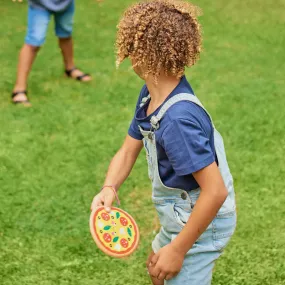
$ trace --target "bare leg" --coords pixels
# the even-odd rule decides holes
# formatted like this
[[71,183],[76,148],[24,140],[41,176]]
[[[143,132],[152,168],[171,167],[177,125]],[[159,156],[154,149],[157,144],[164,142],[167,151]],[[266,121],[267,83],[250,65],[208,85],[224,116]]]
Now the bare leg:
[[65,68],[67,70],[69,70],[73,68],[74,66],[73,47],[73,42],[71,37],[67,38],[59,38],[59,45],[61,49],[64,62]]
[[[68,37],[70,38],[59,38],[59,45],[61,49],[63,57],[65,68],[66,70],[70,70],[75,67],[74,63],[73,48],[73,44],[72,37]],[[71,73],[71,77],[75,79],[78,75],[79,76],[83,75],[83,72],[77,69],[76,69]],[[91,77],[90,76],[86,76],[82,78],[82,81],[90,81],[91,79]]]
[[[25,43],[21,50],[19,55],[19,59],[17,73],[17,77],[13,92],[23,91],[26,90],[27,86],[27,80],[33,63],[39,49],[39,47],[36,47],[26,44]],[[23,101],[27,99],[27,97],[23,94],[19,94],[12,99],[15,101]]]
[[[154,277],[153,277],[150,275],[151,280],[153,285],[164,285],[164,280],[160,280]],[[148,268],[149,266],[149,264],[151,259],[154,254],[154,252],[152,251],[148,258],[147,263],[148,264],[146,264]]]

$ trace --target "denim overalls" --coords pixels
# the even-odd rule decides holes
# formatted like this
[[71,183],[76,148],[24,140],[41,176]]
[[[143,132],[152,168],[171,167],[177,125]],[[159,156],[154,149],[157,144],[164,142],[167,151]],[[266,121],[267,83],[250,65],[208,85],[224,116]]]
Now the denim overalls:
[[[219,168],[221,174],[228,192],[228,197],[220,209],[217,215],[206,230],[195,243],[186,255],[181,272],[174,278],[163,283],[169,285],[207,285],[211,284],[213,266],[215,261],[221,254],[234,232],[236,224],[235,201],[235,197],[233,185],[233,179],[228,166],[222,137],[215,128],[210,116],[196,96],[182,93],[174,96],[164,103],[158,114],[151,118],[151,131],[145,131],[139,126],[142,135],[148,163],[148,171],[149,177],[152,182],[152,198],[158,214],[161,226],[160,231],[155,238],[152,244],[153,251],[156,252],[161,248],[169,243],[180,233],[190,216],[193,208],[200,194],[200,188],[188,192],[181,189],[170,188],[164,185],[159,175],[155,136],[155,132],[159,127],[159,123],[163,118],[164,115],[173,104],[182,101],[190,101],[202,107],[208,114],[213,126],[214,132],[214,142]],[[143,98],[141,105],[145,103],[150,96]]]

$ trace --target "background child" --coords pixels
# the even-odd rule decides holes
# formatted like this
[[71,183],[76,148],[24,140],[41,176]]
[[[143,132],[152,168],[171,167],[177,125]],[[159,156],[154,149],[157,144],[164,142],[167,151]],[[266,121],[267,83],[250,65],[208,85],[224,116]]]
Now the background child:
[[63,57],[66,75],[72,78],[82,81],[90,81],[91,79],[90,75],[84,73],[74,66],[73,49],[72,34],[74,10],[74,0],[64,0],[60,1],[56,0],[28,0],[28,22],[27,33],[25,43],[20,52],[19,59],[16,83],[15,84],[12,95],[12,99],[14,103],[21,103],[25,105],[31,105],[27,97],[27,80],[34,60],[40,48],[44,43],[49,22],[52,15],[54,16],[55,24],[55,31],[56,35],[59,39],[59,45],[61,49]]
[[232,177],[227,162],[222,138],[215,128],[210,116],[195,95],[184,74],[185,66],[192,66],[198,59],[201,47],[201,36],[200,27],[197,21],[197,8],[190,4],[182,1],[153,0],[134,5],[126,11],[118,27],[117,46],[118,64],[129,56],[135,71],[147,84],[142,88],[137,104],[135,115],[124,143],[111,162],[103,189],[93,200],[91,208],[104,205],[108,211],[114,199],[114,190],[118,190],[129,174],[144,144],[147,155],[149,177],[152,183],[152,196],[162,228],[152,243],[153,251],[146,262],[153,284],[164,284],[179,285],[183,284],[200,285],[207,285],[211,283],[213,265],[232,236],[236,225],[235,202]]

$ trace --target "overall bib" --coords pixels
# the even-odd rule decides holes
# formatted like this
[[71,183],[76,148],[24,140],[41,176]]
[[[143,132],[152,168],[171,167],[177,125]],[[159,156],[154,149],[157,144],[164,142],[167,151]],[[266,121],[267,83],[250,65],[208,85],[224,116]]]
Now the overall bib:
[[[152,244],[153,251],[158,252],[160,248],[170,243],[180,232],[188,220],[200,194],[200,188],[195,189],[188,192],[182,189],[171,188],[164,185],[159,173],[156,143],[155,132],[159,127],[159,123],[169,108],[176,103],[182,101],[189,101],[196,104],[205,110],[209,117],[213,127],[215,148],[219,169],[228,192],[227,198],[214,219],[206,230],[199,238],[188,252],[185,257],[182,269],[178,275],[174,278],[163,283],[169,285],[207,285],[211,284],[213,266],[215,261],[221,254],[234,232],[236,225],[235,198],[233,180],[226,158],[223,140],[221,136],[215,128],[212,119],[199,100],[196,96],[189,94],[183,93],[174,96],[164,103],[158,114],[151,118],[151,131],[145,131],[139,126],[143,139],[148,165],[148,171],[149,177],[152,183],[152,199],[158,214],[161,226],[160,231],[155,238]],[[141,105],[145,104],[149,96],[142,99]]]

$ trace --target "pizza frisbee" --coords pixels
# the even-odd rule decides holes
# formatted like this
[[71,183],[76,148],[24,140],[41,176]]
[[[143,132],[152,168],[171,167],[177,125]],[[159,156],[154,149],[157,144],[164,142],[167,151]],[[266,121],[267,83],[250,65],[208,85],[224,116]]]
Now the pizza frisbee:
[[99,248],[101,250],[108,255],[115,257],[120,258],[128,256],[133,253],[136,249],[138,245],[139,241],[139,232],[138,227],[136,223],[132,217],[128,213],[118,208],[112,206],[110,214],[103,207],[99,207],[92,211],[90,218],[90,228],[91,234],[95,242]]

